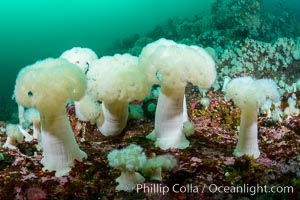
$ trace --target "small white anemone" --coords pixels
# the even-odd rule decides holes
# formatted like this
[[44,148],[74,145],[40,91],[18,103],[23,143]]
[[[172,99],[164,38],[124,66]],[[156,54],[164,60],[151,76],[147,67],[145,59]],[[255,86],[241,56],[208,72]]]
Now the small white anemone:
[[239,157],[245,155],[253,156],[255,158],[259,157],[260,153],[258,146],[257,135],[257,117],[259,109],[266,101],[268,98],[276,102],[280,99],[279,93],[277,89],[277,86],[273,80],[269,79],[261,79],[257,80],[250,77],[239,77],[231,80],[228,84],[226,88],[226,99],[232,99],[236,105],[240,107],[242,110],[238,142],[234,151],[234,155]]

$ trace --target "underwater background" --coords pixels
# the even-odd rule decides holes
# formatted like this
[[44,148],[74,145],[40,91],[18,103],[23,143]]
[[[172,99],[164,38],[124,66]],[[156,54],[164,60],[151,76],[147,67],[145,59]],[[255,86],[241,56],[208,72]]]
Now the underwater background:
[[[144,34],[152,29],[158,24],[165,22],[169,18],[175,16],[187,17],[204,12],[209,5],[209,1],[205,1],[191,0],[187,3],[184,1],[163,0],[165,1],[139,0],[44,0],[40,1],[30,0],[4,0],[0,2],[0,22],[1,26],[0,37],[1,51],[0,49],[1,68],[3,71],[0,75],[0,100],[1,109],[0,120],[7,120],[7,114],[11,112],[4,111],[4,108],[10,100],[12,95],[17,74],[20,69],[37,61],[49,57],[57,57],[66,50],[76,46],[92,48],[99,56],[108,54],[108,49],[114,41],[129,37],[135,34]],[[2,113],[6,113],[5,117]]]
[[[226,4],[227,1],[217,0],[160,0],[58,0],[44,0],[40,1],[30,0],[2,0],[0,4],[0,23],[1,27],[0,36],[1,51],[0,55],[2,72],[0,76],[0,121],[14,120],[12,114],[16,109],[16,105],[12,103],[11,99],[17,74],[20,69],[37,61],[49,57],[58,57],[66,50],[77,46],[90,48],[94,50],[99,57],[116,53],[123,53],[134,47],[136,41],[145,35],[152,39],[147,42],[163,37],[177,41],[209,31],[221,29],[230,29],[234,26],[239,29],[234,21],[228,21],[233,17],[234,5],[221,9],[212,7],[217,5]],[[275,21],[281,20],[277,26],[282,26],[283,31],[273,32],[271,38],[268,32],[264,35],[246,34],[247,31],[239,30],[230,35],[225,36],[230,40],[252,37],[261,40],[274,40],[278,37],[292,37],[298,34],[299,28],[293,27],[300,19],[300,2],[296,0],[281,1],[265,0],[261,2],[262,7],[260,11],[279,18],[270,21],[270,27]],[[246,5],[257,1],[235,1]],[[241,11],[234,16],[239,18]],[[284,13],[286,18],[279,19]],[[251,29],[251,27],[243,27],[242,29]],[[228,23],[226,28],[220,25],[226,26],[226,19]],[[179,30],[179,24],[183,30]],[[182,19],[190,19],[185,21]]]

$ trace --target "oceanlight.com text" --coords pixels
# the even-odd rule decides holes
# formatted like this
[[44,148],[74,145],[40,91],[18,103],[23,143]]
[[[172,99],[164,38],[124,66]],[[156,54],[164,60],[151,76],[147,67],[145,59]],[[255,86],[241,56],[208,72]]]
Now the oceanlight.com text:
[[259,193],[293,193],[294,188],[291,186],[274,186],[258,185],[260,184],[254,185],[244,184],[240,186],[218,186],[215,184],[210,184],[207,188],[210,193],[219,193],[238,194],[246,194],[255,195]]
[[197,185],[189,184],[185,185],[175,184],[171,187],[166,185],[160,184],[137,184],[136,188],[137,192],[150,193],[160,193],[164,195],[170,192],[177,193],[216,193],[239,194],[246,194],[255,195],[259,193],[263,194],[264,193],[293,193],[295,189],[291,186],[276,186],[258,185],[260,184],[254,185],[244,184],[240,186],[219,186],[215,184],[211,184]]

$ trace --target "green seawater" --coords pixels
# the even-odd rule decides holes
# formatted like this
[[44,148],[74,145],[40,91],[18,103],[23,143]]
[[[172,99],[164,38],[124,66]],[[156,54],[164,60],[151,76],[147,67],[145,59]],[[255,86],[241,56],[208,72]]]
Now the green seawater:
[[[116,40],[136,34],[142,34],[152,29],[156,25],[166,21],[170,17],[176,16],[183,17],[192,16],[200,12],[206,12],[205,8],[209,7],[210,1],[192,0],[88,0],[0,0],[0,63],[2,71],[0,74],[0,106],[5,106],[12,96],[16,77],[20,69],[37,61],[49,57],[59,57],[62,52],[75,46],[92,48],[99,56],[105,55],[110,45]],[[0,112],[0,120],[3,120],[3,118]]]

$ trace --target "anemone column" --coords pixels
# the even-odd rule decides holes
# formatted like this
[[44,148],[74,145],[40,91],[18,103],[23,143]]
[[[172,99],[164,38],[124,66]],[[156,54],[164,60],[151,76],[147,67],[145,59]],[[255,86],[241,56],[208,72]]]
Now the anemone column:
[[183,110],[184,112],[183,106],[185,87],[177,90],[169,90],[163,87],[159,96],[157,106],[157,111],[155,115],[155,128],[154,133],[157,138],[155,144],[162,149],[175,148],[183,149],[189,146],[189,141],[185,137],[183,133],[183,123],[184,119]]

